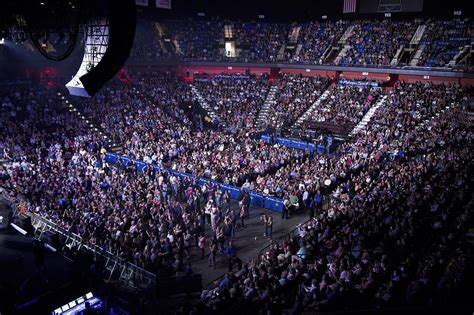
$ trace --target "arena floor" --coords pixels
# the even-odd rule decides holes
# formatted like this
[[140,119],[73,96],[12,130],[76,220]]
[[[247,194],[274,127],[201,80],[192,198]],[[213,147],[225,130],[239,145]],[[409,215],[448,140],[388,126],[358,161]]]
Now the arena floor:
[[[273,232],[273,240],[288,233],[297,227],[297,225],[304,222],[308,219],[308,215],[302,213],[291,216],[288,220],[281,220],[281,214],[267,209],[251,206],[250,209],[250,219],[245,220],[245,229],[237,228],[234,243],[237,250],[237,255],[244,263],[249,260],[256,259],[261,249],[270,244],[270,240],[264,236],[264,228],[263,223],[259,220],[262,214],[272,215],[274,221]],[[225,254],[217,254],[216,261],[217,268],[208,267],[208,255],[202,260],[199,249],[193,248],[191,252],[191,262],[194,273],[201,273],[202,277],[202,286],[206,287],[214,281],[224,275],[228,269],[228,260]],[[210,241],[212,229],[206,226],[206,239]],[[231,207],[237,209],[238,205],[237,201],[232,201]],[[206,247],[206,254],[210,251]],[[234,264],[234,272],[236,268]]]

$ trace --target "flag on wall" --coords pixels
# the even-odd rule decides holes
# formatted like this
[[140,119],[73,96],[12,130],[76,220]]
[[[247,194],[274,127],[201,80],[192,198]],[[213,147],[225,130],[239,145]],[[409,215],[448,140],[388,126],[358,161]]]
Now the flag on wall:
[[356,1],[358,0],[344,0],[343,9],[343,13],[355,13],[356,11]]
[[148,0],[135,0],[136,4],[136,5],[143,6],[148,6]]
[[156,8],[172,9],[171,8],[171,0],[156,0]]

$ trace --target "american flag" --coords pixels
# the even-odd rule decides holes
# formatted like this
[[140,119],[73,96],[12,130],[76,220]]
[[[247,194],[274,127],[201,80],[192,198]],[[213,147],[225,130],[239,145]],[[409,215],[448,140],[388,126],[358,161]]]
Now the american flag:
[[357,0],[344,0],[343,11],[343,13],[355,13],[356,11],[356,4]]

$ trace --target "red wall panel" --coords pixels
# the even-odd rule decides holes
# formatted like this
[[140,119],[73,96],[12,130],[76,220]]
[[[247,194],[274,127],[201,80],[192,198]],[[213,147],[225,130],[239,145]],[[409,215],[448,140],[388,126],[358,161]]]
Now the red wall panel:
[[448,77],[430,76],[404,75],[400,74],[402,75],[399,75],[399,80],[410,82],[424,81],[428,81],[436,83],[445,83],[447,82],[458,83],[460,82],[460,78],[452,77]]
[[[283,73],[287,73],[302,74],[306,76],[316,76],[316,75],[333,77],[336,75],[336,71],[332,70],[331,71],[325,70],[302,69],[285,68],[281,68],[281,72]],[[311,71],[306,71],[309,70]]]
[[[272,68],[264,66],[260,67],[228,66],[216,66],[212,65],[196,66],[189,66],[181,65],[176,68],[179,75],[187,80],[192,80],[195,72],[214,74],[225,73],[233,73],[233,74],[249,72],[257,74],[261,74],[265,73],[270,74]],[[316,75],[334,77],[340,72],[340,78],[357,79],[369,79],[381,81],[387,81],[394,77],[389,71],[382,73],[355,71],[348,71],[338,72],[334,70],[310,70],[298,68],[281,68],[280,71],[284,73],[300,73],[307,76]],[[398,77],[399,80],[403,80],[409,82],[424,81],[441,82],[452,82],[470,85],[474,85],[474,78],[464,78],[448,77],[434,76],[412,75],[406,75],[400,74]]]

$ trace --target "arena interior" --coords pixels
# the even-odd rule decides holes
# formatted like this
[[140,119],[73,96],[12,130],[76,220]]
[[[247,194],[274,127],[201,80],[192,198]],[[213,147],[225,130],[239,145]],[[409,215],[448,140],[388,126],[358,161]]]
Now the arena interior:
[[473,145],[474,26],[469,1],[403,0],[297,0],[290,2],[261,1],[109,0],[2,0],[0,7],[0,314],[257,314],[261,315],[300,314],[431,313],[472,314],[474,269],[473,180]]

